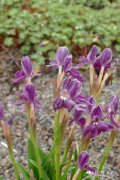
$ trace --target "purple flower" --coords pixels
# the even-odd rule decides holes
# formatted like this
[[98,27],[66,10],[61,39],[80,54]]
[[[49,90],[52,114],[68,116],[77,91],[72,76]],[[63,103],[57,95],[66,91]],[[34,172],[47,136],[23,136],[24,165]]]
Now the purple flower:
[[34,74],[33,69],[32,62],[28,56],[26,56],[22,58],[21,62],[22,70],[16,72],[14,76],[15,78],[15,79],[14,83],[18,83],[26,79],[27,78],[34,76],[36,75]]
[[88,65],[94,65],[94,64],[96,61],[96,57],[98,53],[98,50],[96,46],[94,45],[91,49],[87,56],[88,57],[84,57],[84,55],[81,59],[82,62],[81,63],[79,66]]
[[97,173],[97,170],[96,169],[89,166],[88,164],[89,158],[89,154],[87,152],[83,151],[83,153],[82,151],[79,157],[78,162],[79,163],[77,163],[79,168],[81,169],[79,170],[86,170],[90,173],[94,175],[98,174]]
[[108,131],[112,129],[112,126],[108,123],[104,121],[103,120],[103,113],[101,108],[99,105],[94,108],[92,110],[90,114],[90,120],[89,124],[84,126],[83,131],[84,137],[86,138],[91,137],[89,138],[94,138],[103,132],[104,132]]
[[81,82],[76,79],[67,78],[63,80],[62,87],[60,93],[60,95],[55,99],[54,104],[54,108],[55,110],[63,108],[67,108],[68,110],[72,110],[71,109],[75,104],[77,100],[77,99],[81,93],[81,90],[82,86]]
[[103,65],[105,70],[111,67],[112,52],[111,49],[107,48],[104,49],[99,56],[97,56],[98,52],[98,50],[96,46],[94,45],[88,54],[87,57],[82,57],[81,60],[82,62],[76,67],[80,67],[86,65],[92,65],[94,66],[96,70],[100,71],[102,67]]
[[83,82],[83,78],[80,74],[79,70],[78,70],[74,67],[72,67],[68,72],[68,73],[71,77],[72,78],[76,79],[81,82]]
[[2,105],[0,103],[0,120],[3,120],[4,114],[4,110]]
[[77,67],[73,67],[72,59],[72,55],[69,54],[69,52],[68,48],[63,46],[63,47],[58,48],[56,55],[55,61],[54,59],[50,64],[51,67],[52,65],[54,69],[57,69],[61,67],[63,72],[72,77],[80,81],[81,82],[83,81],[83,77],[79,74],[81,73],[75,68]]
[[93,109],[94,106],[95,108],[96,103],[94,98],[92,97],[82,97],[81,95],[80,100],[78,97],[77,100],[78,104],[76,105],[73,113],[73,119],[76,123],[80,125],[80,126],[82,130],[86,122],[86,114],[90,114],[92,109]]
[[80,126],[82,130],[84,126],[86,122],[86,121],[85,117],[82,117],[82,111],[75,109],[74,111],[73,118],[74,116],[73,120],[79,125],[80,125]]
[[22,69],[26,76],[32,76],[33,72],[32,62],[28,56],[24,56],[26,57],[23,57],[21,63]]
[[75,108],[73,115],[73,118],[76,123],[80,125],[82,131],[85,138],[91,137],[89,138],[94,138],[103,132],[109,131],[114,128],[113,127],[111,124],[104,121],[102,121],[106,118],[103,115],[103,113],[101,108],[98,104],[98,106],[96,106],[96,102],[94,98],[92,97],[87,97],[83,99],[81,103],[80,101]]
[[106,106],[105,111],[107,115],[107,118],[111,120],[112,125],[116,128],[120,128],[120,117],[117,117],[119,102],[119,97],[115,95],[115,96],[112,97],[109,104]]
[[15,104],[17,105],[20,106],[18,105],[29,104],[34,104],[34,106],[37,110],[40,106],[40,101],[37,99],[37,95],[34,85],[31,83],[25,85],[22,95],[21,93],[20,96],[21,101]]
[[100,70],[103,65],[105,69],[111,68],[110,67],[111,65],[112,53],[111,49],[107,48],[105,48],[100,55],[96,58],[96,63],[95,61],[94,66],[97,70],[101,71]]
[[[65,70],[67,66],[68,68],[70,66],[72,57],[71,56],[69,53],[69,52],[68,48],[63,46],[64,47],[59,47],[57,51],[55,60],[54,60],[49,64],[52,66],[56,69],[60,67],[60,66],[64,68]],[[66,67],[63,67],[65,63]]]

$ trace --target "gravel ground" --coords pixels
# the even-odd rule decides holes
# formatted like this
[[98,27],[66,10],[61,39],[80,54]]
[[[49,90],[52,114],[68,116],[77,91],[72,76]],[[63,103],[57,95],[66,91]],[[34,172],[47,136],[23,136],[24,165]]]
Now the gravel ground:
[[[27,163],[25,158],[23,158],[27,156],[26,147],[27,149],[27,135],[28,129],[27,122],[27,118],[25,114],[21,114],[15,104],[18,98],[18,93],[22,88],[22,86],[14,85],[13,86],[11,82],[12,78],[12,73],[16,71],[18,63],[20,59],[21,54],[17,53],[18,52],[9,54],[4,53],[0,53],[0,101],[2,101],[5,107],[6,113],[6,119],[11,116],[14,117],[14,124],[12,128],[12,131],[14,139],[14,146],[16,151],[15,155],[17,160],[25,165]],[[34,80],[35,85],[36,83],[36,88],[39,94],[39,98],[41,99],[42,105],[40,110],[37,116],[37,129],[39,136],[39,142],[44,150],[49,150],[52,144],[53,122],[53,110],[52,106],[53,94],[54,87],[53,86],[55,76],[45,74]],[[107,165],[100,179],[103,180],[105,179],[110,180],[120,180],[120,154],[119,156],[120,148],[120,133],[115,142],[108,159]],[[9,163],[9,158],[7,148],[0,144],[0,175],[2,175],[5,180],[13,180],[15,179],[12,166],[10,162]],[[98,164],[101,159],[105,146],[108,140],[108,134],[103,134],[105,135],[100,136],[92,142],[90,146],[91,162],[93,164]],[[119,71],[118,69],[118,74],[115,74],[116,79],[110,87],[105,89],[103,93],[103,98],[101,98],[101,103],[104,104],[103,100],[106,100],[107,103],[111,96],[115,94],[120,95],[120,78],[118,77]],[[2,130],[0,128],[0,142],[5,142]],[[83,88],[83,92],[87,92],[88,83],[85,79],[85,85]],[[79,128],[76,131],[76,137],[79,142],[80,133]],[[87,75],[86,78],[87,80]]]

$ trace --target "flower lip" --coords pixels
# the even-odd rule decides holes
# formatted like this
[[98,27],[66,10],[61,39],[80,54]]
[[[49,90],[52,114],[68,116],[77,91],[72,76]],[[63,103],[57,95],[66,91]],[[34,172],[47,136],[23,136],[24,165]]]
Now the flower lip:
[[93,109],[91,113],[91,121],[96,122],[98,122],[100,119],[101,121],[101,119],[103,116],[102,110],[100,106],[99,105]]
[[81,94],[81,84],[78,80],[70,78],[67,78],[63,80],[60,94],[55,100],[54,103],[53,107],[54,105],[54,110],[60,109],[63,108],[68,108],[66,109],[71,110],[75,104],[79,95]]
[[88,162],[89,160],[89,156],[88,152],[84,151],[82,152],[81,153],[79,157],[78,162],[79,163],[77,163],[79,168],[81,169],[79,170],[87,170],[89,173],[94,175],[97,174],[97,170],[94,168],[89,166]]
[[61,99],[66,100],[69,96],[69,95],[66,89],[64,89],[64,90],[60,92],[60,95]]

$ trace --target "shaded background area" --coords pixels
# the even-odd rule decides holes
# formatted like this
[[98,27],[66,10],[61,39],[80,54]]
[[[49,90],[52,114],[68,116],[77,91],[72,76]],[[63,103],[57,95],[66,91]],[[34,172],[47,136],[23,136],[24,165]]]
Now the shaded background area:
[[[21,114],[16,107],[14,103],[18,100],[18,95],[22,88],[22,86],[14,85],[12,83],[13,75],[20,67],[20,60],[23,55],[29,55],[33,60],[37,70],[40,64],[48,64],[50,60],[54,58],[56,49],[62,45],[66,45],[70,50],[73,55],[73,59],[76,63],[81,55],[86,55],[90,47],[94,44],[98,46],[100,50],[106,47],[110,47],[114,52],[114,59],[117,63],[117,70],[114,75],[112,84],[105,88],[101,102],[103,104],[109,100],[111,96],[115,94],[120,95],[120,67],[119,63],[120,59],[120,0],[41,0],[1,0],[0,3],[0,101],[2,101],[6,110],[6,118],[13,116],[14,118],[14,124],[12,128],[14,139],[14,146],[16,150],[16,157],[18,161],[25,165],[26,164],[27,148],[27,133],[28,131],[26,114]],[[40,98],[42,102],[42,106],[37,116],[38,126],[39,142],[44,150],[49,150],[52,144],[53,112],[52,103],[53,99],[54,81],[55,77],[53,73],[46,74],[46,70],[44,67],[43,73],[40,77],[34,80]],[[102,175],[101,180],[107,179],[108,180],[120,180],[120,157],[119,153],[120,149],[120,136],[118,136],[110,154],[108,160],[108,165]],[[13,168],[10,162],[7,149],[0,144],[0,173],[4,178],[6,180],[14,180]],[[93,141],[90,150],[92,164],[97,165],[100,161],[106,144],[108,140],[108,135],[106,134]],[[82,72],[85,76],[85,84],[83,88],[83,92],[87,93],[89,84],[88,83],[88,76],[87,72]],[[5,142],[2,130],[0,128],[0,142]],[[76,138],[79,142],[80,132],[79,127],[76,131]],[[40,66],[41,71],[43,66]]]
[[74,57],[80,55],[80,53],[85,54],[91,45],[95,44],[99,46],[99,48],[103,48],[107,46],[111,47],[120,53],[120,0],[61,0],[11,0],[0,0],[0,48],[1,50],[14,48],[18,48],[23,55],[30,54],[33,59],[39,64],[44,63],[45,59],[47,61],[53,59],[56,48],[61,45],[65,45],[70,48]]

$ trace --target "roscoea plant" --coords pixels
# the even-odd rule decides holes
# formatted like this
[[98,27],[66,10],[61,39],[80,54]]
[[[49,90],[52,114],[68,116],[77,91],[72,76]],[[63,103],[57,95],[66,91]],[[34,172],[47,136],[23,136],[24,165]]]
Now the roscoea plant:
[[[27,56],[22,58],[21,63],[21,70],[15,73],[15,78],[14,83],[19,83],[24,82],[23,90],[19,97],[20,101],[15,103],[18,106],[23,106],[22,113],[27,112],[29,129],[28,144],[28,166],[26,167],[16,161],[14,155],[11,132],[12,120],[5,121],[4,118],[3,105],[0,106],[0,124],[3,129],[4,135],[7,143],[11,161],[14,167],[16,178],[16,180],[24,179],[27,180],[68,180],[95,179],[99,179],[99,176],[103,169],[111,148],[120,128],[120,117],[118,113],[119,100],[116,95],[111,98],[109,103],[104,106],[104,107],[99,104],[99,98],[102,94],[102,91],[105,86],[115,67],[114,63],[111,64],[112,52],[109,48],[105,48],[99,56],[97,46],[94,45],[86,57],[81,57],[80,64],[74,66],[72,62],[72,56],[67,47],[62,47],[58,48],[55,59],[50,64],[53,68],[58,71],[55,86],[55,93],[53,102],[54,114],[54,122],[53,145],[49,152],[44,152],[38,142],[38,136],[36,129],[36,113],[40,110],[41,104],[37,96],[35,86],[32,81],[33,78],[39,75],[34,73],[34,71],[31,59]],[[91,167],[89,160],[89,146],[92,140],[93,140],[105,132],[108,133],[109,140],[100,163],[97,167]],[[82,91],[83,78],[80,73],[80,68],[85,65],[89,66],[90,72],[90,92],[85,96]],[[74,143],[73,139],[76,133],[76,127],[79,128],[81,139],[79,142]]]

